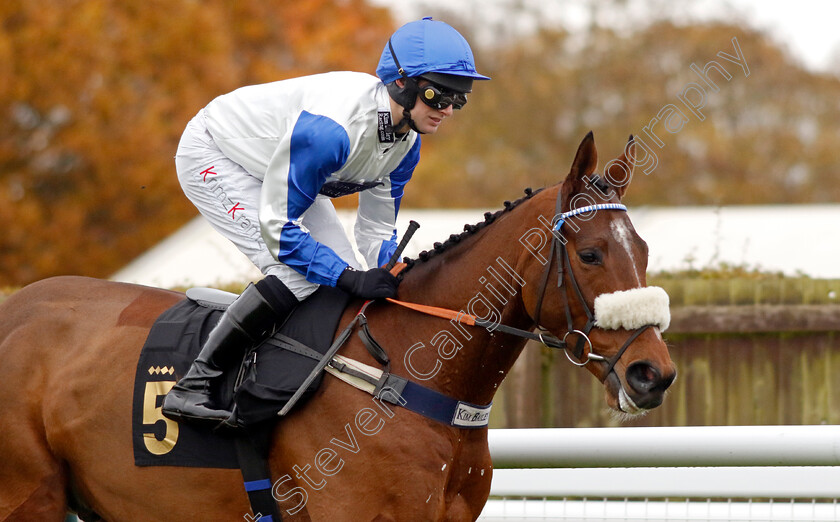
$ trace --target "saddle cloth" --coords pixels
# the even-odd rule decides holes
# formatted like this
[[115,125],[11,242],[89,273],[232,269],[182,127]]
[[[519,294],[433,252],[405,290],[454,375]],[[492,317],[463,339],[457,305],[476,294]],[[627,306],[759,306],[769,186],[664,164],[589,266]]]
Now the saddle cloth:
[[[163,397],[187,370],[222,313],[222,305],[206,306],[186,298],[164,312],[155,322],[142,349],[136,371],[133,396],[132,433],[135,461],[136,466],[180,466],[226,468],[239,468],[233,439],[203,426],[176,422],[163,416],[161,409]],[[350,299],[348,294],[331,287],[321,287],[296,309],[274,337],[261,345],[247,357],[239,373],[243,377],[235,393],[234,388],[238,374],[235,367],[226,373],[216,398],[220,404],[231,404],[235,397],[239,417],[250,426],[277,420],[277,413],[300,386],[317,363],[310,352],[308,356],[278,347],[277,343],[288,345],[284,340],[291,338],[321,354],[327,351],[334,337],[340,318]],[[323,377],[323,372],[307,390],[302,401],[316,391]]]

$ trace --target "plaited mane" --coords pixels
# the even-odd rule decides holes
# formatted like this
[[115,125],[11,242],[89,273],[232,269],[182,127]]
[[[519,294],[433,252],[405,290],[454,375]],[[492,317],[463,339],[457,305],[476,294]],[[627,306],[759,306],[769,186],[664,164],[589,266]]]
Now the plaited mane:
[[464,239],[473,235],[493,223],[500,216],[512,210],[524,201],[529,199],[543,190],[542,188],[534,191],[529,187],[524,190],[525,196],[513,202],[509,201],[504,201],[504,208],[499,210],[494,213],[488,212],[484,213],[484,221],[473,225],[468,224],[464,225],[464,233],[450,235],[448,239],[443,242],[435,242],[433,246],[433,250],[423,251],[419,253],[417,259],[411,259],[407,257],[403,260],[408,266],[403,270],[403,274],[412,268],[415,264],[425,262],[434,257],[448,250],[459,243]]

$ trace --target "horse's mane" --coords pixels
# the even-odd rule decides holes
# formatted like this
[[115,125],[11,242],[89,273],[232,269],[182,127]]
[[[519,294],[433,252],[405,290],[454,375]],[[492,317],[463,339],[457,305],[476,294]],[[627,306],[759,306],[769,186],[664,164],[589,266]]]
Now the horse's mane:
[[406,268],[402,271],[403,274],[419,263],[425,262],[434,257],[446,251],[466,238],[471,236],[494,222],[497,218],[506,213],[511,211],[523,202],[531,198],[544,189],[540,188],[535,191],[529,187],[524,190],[525,196],[513,202],[509,201],[504,201],[504,208],[499,210],[494,213],[488,211],[484,215],[484,221],[473,225],[469,224],[464,224],[464,233],[450,235],[448,239],[443,242],[435,242],[433,246],[433,250],[419,252],[417,260],[406,257],[403,261],[407,264]]

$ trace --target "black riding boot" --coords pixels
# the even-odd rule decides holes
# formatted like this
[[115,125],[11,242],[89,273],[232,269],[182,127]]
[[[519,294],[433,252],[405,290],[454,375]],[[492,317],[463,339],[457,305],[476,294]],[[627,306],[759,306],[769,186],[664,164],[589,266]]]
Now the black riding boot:
[[211,397],[211,388],[226,370],[240,363],[248,350],[272,334],[276,326],[282,323],[298,302],[292,293],[276,277],[270,276],[256,285],[249,285],[222,315],[218,323],[210,333],[201,351],[187,372],[165,397],[162,407],[163,414],[177,421],[194,419],[219,421],[227,419],[232,414],[216,405]]

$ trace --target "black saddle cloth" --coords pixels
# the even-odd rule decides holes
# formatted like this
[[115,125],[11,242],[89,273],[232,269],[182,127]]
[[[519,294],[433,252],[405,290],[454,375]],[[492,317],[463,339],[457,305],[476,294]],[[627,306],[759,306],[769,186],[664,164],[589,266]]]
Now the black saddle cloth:
[[[222,313],[220,309],[203,306],[186,298],[161,314],[151,329],[140,355],[134,382],[132,428],[135,462],[139,466],[181,466],[231,468],[239,467],[232,439],[201,426],[172,421],[161,414],[161,404],[166,393],[188,369]],[[278,412],[297,390],[318,362],[311,357],[277,347],[276,339],[291,338],[321,354],[325,353],[330,346],[341,316],[350,299],[348,294],[331,287],[321,287],[292,313],[273,340],[264,343],[247,356],[240,372],[232,367],[215,391],[220,404],[231,404],[235,398],[239,418],[250,426],[276,420]],[[298,406],[315,392],[322,381],[323,373],[308,387]],[[241,381],[234,395],[234,385],[241,374]]]

